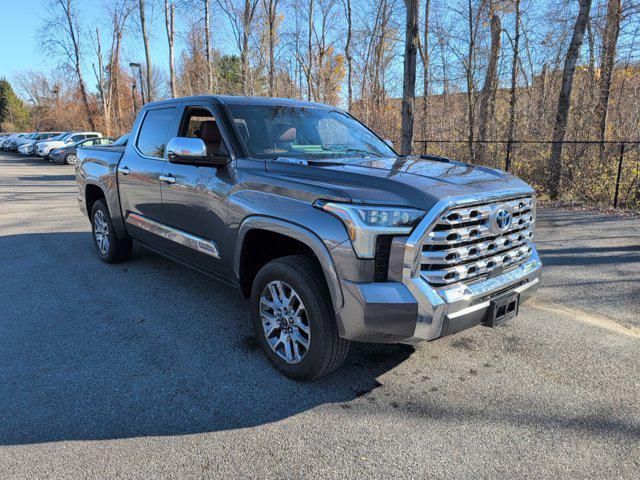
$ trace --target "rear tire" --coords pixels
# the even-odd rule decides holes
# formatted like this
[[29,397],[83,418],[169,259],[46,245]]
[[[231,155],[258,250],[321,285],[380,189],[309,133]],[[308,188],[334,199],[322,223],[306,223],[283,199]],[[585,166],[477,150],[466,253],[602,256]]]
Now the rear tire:
[[339,336],[332,303],[321,267],[310,257],[302,255],[294,255],[280,258],[267,263],[258,273],[253,283],[251,295],[252,318],[255,334],[262,349],[274,367],[286,376],[298,380],[312,380],[324,376],[339,367],[348,355],[349,342]]
[[130,238],[124,239],[120,239],[116,237],[111,218],[104,199],[99,199],[94,204],[91,213],[92,234],[94,245],[99,256],[105,263],[118,263],[129,259],[132,252],[133,243]]

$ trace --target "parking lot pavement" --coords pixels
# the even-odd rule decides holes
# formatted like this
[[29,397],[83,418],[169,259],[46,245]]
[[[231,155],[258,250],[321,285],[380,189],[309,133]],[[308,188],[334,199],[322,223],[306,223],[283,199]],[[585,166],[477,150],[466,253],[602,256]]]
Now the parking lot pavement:
[[73,168],[0,153],[0,478],[252,478],[532,478],[637,478],[640,467],[640,220],[583,213],[541,210],[537,239],[546,269],[539,297],[523,307],[517,319],[498,329],[478,327],[450,337],[414,346],[354,345],[346,364],[331,376],[306,385],[278,376],[259,352],[250,332],[247,303],[229,287],[138,247],[130,263],[112,266],[101,263],[93,252],[88,221],[77,209]]

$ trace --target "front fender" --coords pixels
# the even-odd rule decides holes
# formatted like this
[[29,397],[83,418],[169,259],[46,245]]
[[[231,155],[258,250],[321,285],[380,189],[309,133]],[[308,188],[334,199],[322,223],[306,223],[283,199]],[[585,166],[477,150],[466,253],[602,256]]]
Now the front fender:
[[296,224],[271,217],[259,215],[254,215],[245,219],[239,226],[234,255],[234,273],[239,278],[242,248],[246,234],[254,229],[267,230],[290,237],[307,245],[315,254],[322,268],[330,293],[334,310],[339,311],[343,305],[343,296],[339,277],[329,250],[321,239],[311,230]]

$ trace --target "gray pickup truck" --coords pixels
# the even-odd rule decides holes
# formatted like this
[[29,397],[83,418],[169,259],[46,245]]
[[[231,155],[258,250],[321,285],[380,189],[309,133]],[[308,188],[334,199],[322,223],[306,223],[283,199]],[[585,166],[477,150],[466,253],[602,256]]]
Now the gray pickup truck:
[[259,344],[274,366],[285,375],[304,381],[319,377],[338,367],[347,355],[350,341],[394,343],[437,338],[479,324],[494,326],[517,315],[520,304],[532,296],[540,280],[541,264],[532,240],[536,208],[533,188],[508,173],[431,156],[399,156],[390,145],[347,113],[335,107],[295,100],[241,97],[207,96],[168,100],[145,105],[136,120],[126,146],[79,148],[76,169],[79,207],[90,218],[96,252],[107,264],[125,260],[132,254],[132,240],[237,288],[251,303],[251,318]]

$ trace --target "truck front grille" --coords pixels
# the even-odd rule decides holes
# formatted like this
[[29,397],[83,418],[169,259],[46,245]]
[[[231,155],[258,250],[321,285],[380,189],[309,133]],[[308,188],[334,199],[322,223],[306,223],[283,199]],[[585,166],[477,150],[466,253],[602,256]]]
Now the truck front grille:
[[514,268],[524,262],[531,255],[534,221],[534,205],[531,197],[521,198],[447,209],[442,214],[431,228],[422,246],[421,261],[421,276],[432,285],[441,286],[459,282],[468,283]]

